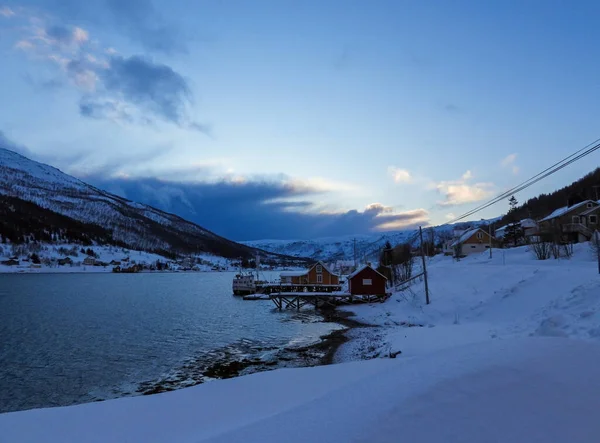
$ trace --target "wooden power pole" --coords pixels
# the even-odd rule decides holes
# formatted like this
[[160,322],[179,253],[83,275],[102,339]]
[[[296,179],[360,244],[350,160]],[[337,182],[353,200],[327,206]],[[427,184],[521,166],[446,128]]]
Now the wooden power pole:
[[426,304],[430,304],[429,292],[428,285],[428,277],[426,267],[426,262],[424,250],[424,245],[423,240],[422,229],[423,228],[419,227],[420,242],[421,248],[422,262],[424,279],[425,287],[426,300]]

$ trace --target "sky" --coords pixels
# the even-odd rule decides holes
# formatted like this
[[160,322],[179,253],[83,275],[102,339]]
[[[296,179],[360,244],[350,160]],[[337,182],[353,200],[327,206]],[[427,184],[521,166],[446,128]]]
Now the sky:
[[[404,229],[444,223],[516,185],[599,137],[600,61],[598,57],[600,3],[593,1],[375,1],[330,0],[326,1],[58,0],[0,1],[0,143],[107,190],[181,215],[233,240],[300,239]],[[600,165],[600,153],[595,153],[517,195],[519,201],[565,186]],[[474,219],[494,217],[507,211],[507,201],[475,214]]]

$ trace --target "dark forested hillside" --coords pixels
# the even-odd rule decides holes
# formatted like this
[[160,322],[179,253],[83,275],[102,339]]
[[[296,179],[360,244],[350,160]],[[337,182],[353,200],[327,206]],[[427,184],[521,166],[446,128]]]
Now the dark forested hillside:
[[107,243],[117,245],[123,245],[113,239],[109,231],[97,225],[83,223],[19,198],[0,195],[0,238],[2,242],[20,243],[33,241],[52,242],[79,243],[83,245],[89,245],[93,242],[101,244]]
[[600,198],[600,168],[597,169],[580,179],[567,186],[549,194],[543,194],[528,200],[514,211],[510,216],[506,215],[495,224],[498,226],[502,226],[512,221],[527,218],[540,219],[554,211],[554,210],[567,205],[590,199],[597,200]]

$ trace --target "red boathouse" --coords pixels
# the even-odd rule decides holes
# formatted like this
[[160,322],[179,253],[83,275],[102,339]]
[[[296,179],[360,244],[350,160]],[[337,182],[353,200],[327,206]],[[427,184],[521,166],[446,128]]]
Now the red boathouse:
[[387,279],[385,276],[374,269],[369,265],[364,265],[348,276],[349,292],[353,295],[375,295],[386,296],[386,291]]

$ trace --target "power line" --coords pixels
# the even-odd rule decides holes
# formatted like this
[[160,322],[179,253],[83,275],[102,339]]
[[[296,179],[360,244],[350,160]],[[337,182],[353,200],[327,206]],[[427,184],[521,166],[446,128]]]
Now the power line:
[[562,169],[576,161],[600,149],[600,139],[598,139],[583,148],[568,156],[527,180],[497,196],[489,201],[471,210],[460,216],[439,226],[442,226],[455,223],[495,204],[511,195],[513,195],[527,188]]

